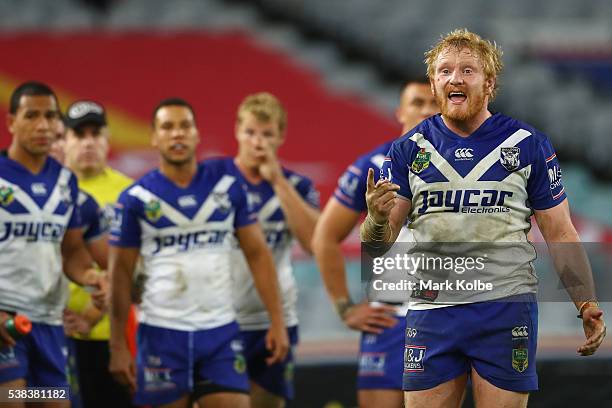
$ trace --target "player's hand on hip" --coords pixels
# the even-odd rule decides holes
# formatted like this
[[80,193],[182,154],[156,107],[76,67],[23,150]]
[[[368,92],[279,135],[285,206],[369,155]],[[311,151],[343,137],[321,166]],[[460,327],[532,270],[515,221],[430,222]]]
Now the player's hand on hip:
[[396,191],[400,189],[398,185],[393,183],[386,179],[379,179],[375,184],[374,179],[374,171],[371,167],[368,171],[366,194],[365,196],[369,214],[376,223],[383,224],[388,220],[390,213],[395,204]]
[[586,341],[583,345],[578,348],[578,353],[583,356],[586,356],[594,354],[601,344],[606,334],[606,326],[603,317],[603,311],[598,307],[588,307],[582,312],[583,325]]
[[10,320],[12,317],[10,314],[0,311],[0,349],[7,347],[14,347],[16,344],[16,342],[6,329],[5,326],[6,321]]
[[111,374],[118,383],[128,387],[132,393],[136,391],[136,371],[134,361],[126,345],[123,347],[112,348],[110,357],[109,370]]
[[289,348],[289,341],[286,328],[284,326],[276,325],[271,325],[266,335],[266,348],[271,353],[270,357],[266,358],[266,363],[270,365],[281,362],[286,358]]
[[362,303],[353,305],[347,309],[343,316],[343,321],[349,328],[360,331],[377,334],[380,334],[384,329],[394,327],[398,320],[394,317],[396,310],[394,306],[382,304],[378,306],[373,306],[366,302]]

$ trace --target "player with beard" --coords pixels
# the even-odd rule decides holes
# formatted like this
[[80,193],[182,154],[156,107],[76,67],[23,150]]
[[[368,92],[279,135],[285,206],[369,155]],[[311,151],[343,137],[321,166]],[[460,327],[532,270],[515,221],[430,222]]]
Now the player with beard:
[[[327,203],[315,230],[313,241],[313,248],[325,286],[341,318],[348,327],[362,332],[360,347],[358,377],[357,383],[359,406],[363,408],[376,407],[403,407],[401,359],[403,355],[405,326],[404,318],[408,303],[387,300],[387,303],[375,302],[365,302],[353,304],[348,291],[341,244],[353,229],[366,209],[365,197],[368,169],[381,167],[385,157],[393,141],[389,141],[360,157],[348,167],[338,182],[338,187]],[[406,133],[420,122],[439,111],[427,80],[410,80],[403,86],[399,105],[396,111],[396,120],[402,127],[402,133]]]
[[[501,51],[496,45],[467,30],[456,30],[441,39],[426,55],[427,73],[442,113],[427,120],[393,143],[382,174],[391,174],[391,180],[383,179],[375,183],[373,172],[369,172],[366,196],[368,215],[361,228],[361,239],[377,245],[395,242],[407,217],[417,244],[453,242],[434,246],[427,255],[439,257],[450,255],[459,248],[462,257],[487,256],[484,269],[478,272],[477,278],[492,284],[492,290],[413,290],[407,318],[407,330],[404,360],[404,385],[406,407],[457,407],[470,374],[477,406],[526,407],[529,392],[538,389],[535,361],[537,334],[537,279],[531,265],[536,256],[535,249],[527,241],[529,218],[533,212],[559,273],[571,272],[585,284],[566,288],[575,304],[583,324],[586,341],[577,350],[580,355],[594,354],[605,336],[605,325],[597,302],[589,264],[570,217],[568,201],[560,178],[559,164],[549,139],[531,126],[487,109],[497,90],[497,78],[502,68]],[[436,278],[435,272],[421,268],[415,275],[423,281]]]

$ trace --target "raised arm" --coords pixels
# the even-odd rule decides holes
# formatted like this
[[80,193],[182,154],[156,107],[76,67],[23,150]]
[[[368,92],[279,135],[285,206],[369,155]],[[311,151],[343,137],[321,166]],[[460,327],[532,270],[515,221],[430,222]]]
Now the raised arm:
[[312,254],[311,242],[314,232],[315,226],[319,217],[319,211],[303,199],[291,182],[284,177],[281,172],[280,176],[272,184],[273,188],[277,196],[291,232],[297,239],[303,249],[308,253]]
[[360,237],[363,242],[376,243],[385,243],[390,244],[394,243],[399,235],[401,229],[412,208],[411,201],[405,198],[398,198],[395,193],[400,189],[399,185],[393,183],[386,179],[381,179],[374,183],[374,170],[369,168],[367,180],[366,200],[368,211],[366,218],[360,229]]

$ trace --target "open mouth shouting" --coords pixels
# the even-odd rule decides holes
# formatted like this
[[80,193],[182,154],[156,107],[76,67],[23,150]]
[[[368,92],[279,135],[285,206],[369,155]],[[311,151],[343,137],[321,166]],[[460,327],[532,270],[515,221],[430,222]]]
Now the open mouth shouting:
[[467,100],[467,97],[465,93],[460,91],[452,91],[447,94],[448,98],[452,104],[457,105],[461,104]]

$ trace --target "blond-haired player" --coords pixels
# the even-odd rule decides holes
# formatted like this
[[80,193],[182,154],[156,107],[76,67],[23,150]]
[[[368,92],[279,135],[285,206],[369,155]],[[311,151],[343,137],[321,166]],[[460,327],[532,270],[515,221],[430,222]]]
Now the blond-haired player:
[[[362,240],[373,242],[394,242],[407,217],[419,250],[434,242],[426,256],[432,259],[448,256],[484,259],[484,268],[476,267],[460,276],[451,270],[446,280],[456,286],[413,291],[408,313],[404,365],[405,404],[411,407],[455,407],[459,405],[467,379],[470,374],[477,406],[525,407],[530,391],[537,390],[538,384],[534,360],[537,336],[537,279],[531,263],[536,257],[535,248],[528,243],[529,217],[533,212],[559,272],[573,272],[585,284],[567,289],[579,312],[587,340],[577,351],[582,355],[594,354],[605,334],[605,326],[597,303],[589,265],[572,222],[556,155],[548,138],[530,125],[489,110],[488,105],[495,95],[502,66],[500,49],[493,43],[463,28],[444,36],[426,55],[428,77],[442,113],[425,121],[393,144],[382,172],[392,176],[374,183],[372,171],[368,176],[367,201],[368,215],[361,229]],[[415,273],[422,283],[440,278],[436,271],[420,267]],[[491,286],[476,289],[458,285],[462,279],[482,282]]]
[[[282,297],[284,316],[292,348],[298,342],[297,289],[292,268],[291,249],[296,239],[305,252],[311,252],[310,244],[318,214],[319,195],[309,179],[281,166],[277,154],[286,137],[287,113],[279,100],[270,93],[262,92],[247,96],[238,107],[235,133],[238,144],[238,151],[235,157],[226,159],[243,179],[250,203],[256,211],[275,261]],[[274,364],[268,364],[269,355],[264,340],[270,321],[263,304],[255,289],[248,267],[242,254],[237,252],[232,267],[234,282],[233,294],[237,317],[245,343],[244,347],[251,387],[251,403],[254,408],[283,407],[285,400],[293,399],[293,353],[291,349],[284,361]]]

